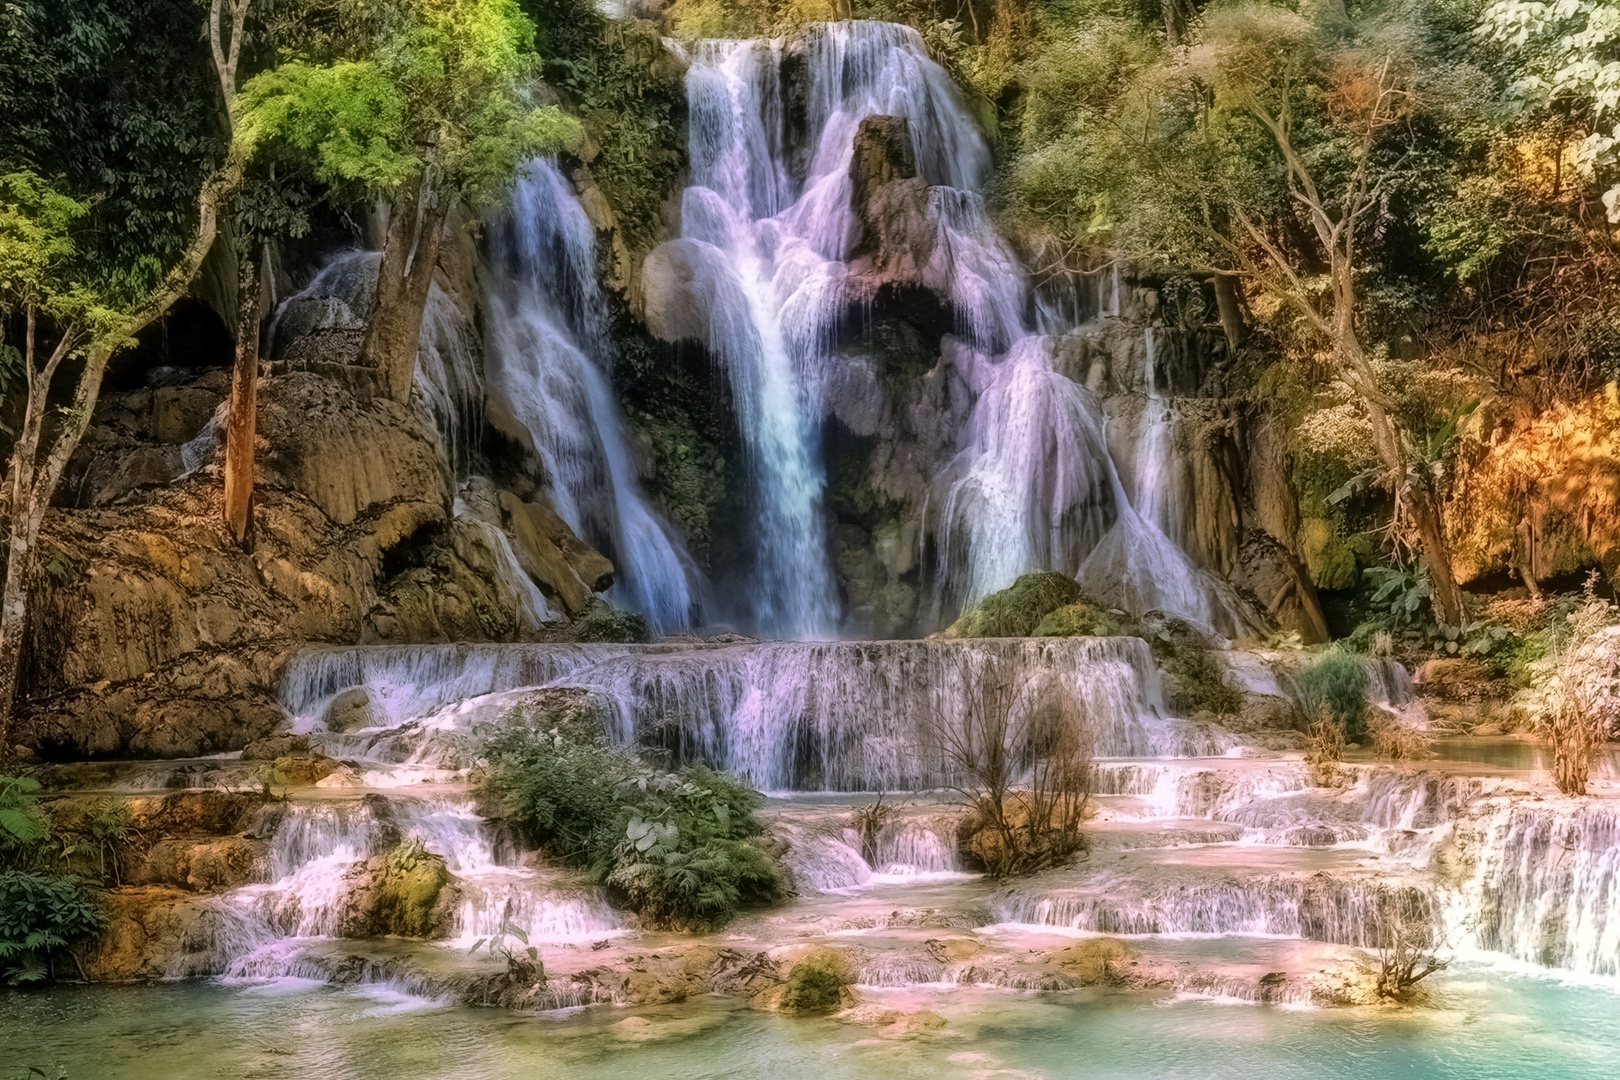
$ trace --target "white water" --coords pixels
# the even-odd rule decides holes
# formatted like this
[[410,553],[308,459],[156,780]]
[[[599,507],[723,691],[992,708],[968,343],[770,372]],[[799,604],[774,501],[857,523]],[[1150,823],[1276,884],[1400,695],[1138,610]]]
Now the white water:
[[509,705],[499,692],[534,686],[574,687],[590,691],[607,707],[622,742],[656,740],[686,758],[728,768],[767,791],[888,790],[929,786],[945,778],[942,764],[928,756],[931,726],[960,724],[965,701],[990,665],[999,665],[1029,705],[1049,689],[1071,696],[1084,710],[1099,753],[1114,755],[1222,754],[1229,744],[1220,736],[1164,715],[1156,671],[1145,643],[1132,637],[967,642],[767,643],[696,646],[552,645],[382,647],[311,652],[289,670],[284,695],[300,729],[319,733],[328,703],[345,690],[361,687],[369,700],[378,737],[403,729],[408,742],[431,751],[418,762],[427,769],[455,762],[437,756],[436,732],[465,731],[500,715]]
[[605,302],[596,282],[595,232],[566,180],[551,161],[536,158],[527,165],[514,191],[512,210],[494,225],[489,293],[489,351],[487,367],[491,411],[525,433],[559,515],[580,535],[608,555],[615,564],[614,598],[644,615],[659,633],[684,629],[698,617],[701,579],[680,538],[644,496],[610,380],[614,352],[606,326]]

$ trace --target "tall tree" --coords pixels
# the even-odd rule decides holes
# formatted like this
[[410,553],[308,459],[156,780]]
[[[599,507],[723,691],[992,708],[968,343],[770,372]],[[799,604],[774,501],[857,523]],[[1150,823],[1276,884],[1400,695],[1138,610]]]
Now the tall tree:
[[[73,231],[88,207],[28,172],[13,173],[0,180],[0,273],[0,326],[22,324],[21,347],[7,346],[20,366],[24,388],[23,417],[0,488],[0,508],[5,528],[5,570],[0,592],[0,765],[12,753],[12,722],[19,682],[30,595],[39,571],[38,541],[43,519],[69,462],[90,423],[108,360],[184,295],[215,242],[223,206],[241,181],[245,161],[239,145],[233,144],[224,161],[204,180],[194,198],[195,225],[188,240],[153,287],[132,292],[131,282],[140,278],[84,260]],[[235,50],[221,43],[217,19],[209,29],[215,58],[230,57],[215,68],[227,101],[234,99]],[[73,374],[68,405],[52,416],[50,405],[61,398],[56,382],[65,371]]]
[[[1407,524],[1429,575],[1437,616],[1452,626],[1463,621],[1462,598],[1451,567],[1437,476],[1421,445],[1423,433],[1405,429],[1370,337],[1363,287],[1375,266],[1377,241],[1433,167],[1432,145],[1470,76],[1433,45],[1422,0],[1378,6],[1368,14],[1350,14],[1340,1],[1309,4],[1246,2],[1211,7],[1182,51],[1164,49],[1120,20],[1097,20],[1069,70],[1047,77],[1066,87],[1066,97],[1026,111],[1028,153],[1009,181],[1014,202],[1064,226],[1078,242],[1119,251],[1144,265],[1195,271],[1282,304],[1328,351],[1338,378],[1353,394],[1378,465],[1378,480],[1394,499],[1397,521]],[[1240,340],[1234,297],[1218,295],[1228,334]]]
[[[446,220],[459,203],[479,208],[501,199],[525,158],[569,144],[578,137],[579,126],[554,106],[536,107],[530,103],[531,84],[539,75],[533,25],[514,0],[394,0],[386,16],[337,41],[323,37],[322,46],[344,54],[318,64],[294,59],[250,81],[244,89],[244,130],[256,148],[279,142],[298,151],[337,198],[385,198],[389,212],[375,297],[362,347],[363,358],[380,372],[386,392],[398,401],[409,399],[423,313]],[[297,52],[296,39],[283,46]]]

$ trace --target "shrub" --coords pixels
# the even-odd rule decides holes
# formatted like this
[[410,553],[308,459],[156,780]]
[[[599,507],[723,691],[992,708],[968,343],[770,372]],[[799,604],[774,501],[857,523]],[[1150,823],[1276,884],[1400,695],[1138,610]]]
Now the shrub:
[[776,1006],[783,1012],[802,1015],[820,1014],[835,1011],[843,1006],[845,986],[851,981],[848,966],[840,955],[830,950],[818,950],[798,962],[790,969]]
[[514,822],[540,848],[589,870],[621,902],[656,927],[693,928],[721,926],[744,904],[773,900],[783,891],[780,869],[761,841],[763,830],[755,816],[762,797],[739,781],[700,764],[671,771],[654,767],[582,725],[543,730],[514,716],[484,740],[485,788],[501,798]]
[[1343,727],[1324,709],[1316,720],[1312,722],[1307,732],[1304,761],[1313,786],[1333,788],[1343,786],[1344,774],[1340,767],[1346,746]]
[[1332,647],[1296,676],[1296,684],[1299,701],[1307,716],[1315,717],[1325,711],[1339,727],[1347,741],[1360,742],[1365,736],[1370,678],[1361,658],[1343,650]]
[[38,981],[51,975],[51,954],[99,928],[104,918],[88,886],[78,878],[7,869],[0,872],[0,978],[9,984]]
[[647,622],[641,615],[599,602],[577,620],[573,627],[576,640],[581,642],[646,643],[651,639]]
[[1211,659],[1209,646],[1202,633],[1183,620],[1173,618],[1153,617],[1135,632],[1147,640],[1159,665],[1172,679],[1169,707],[1184,713],[1208,712],[1220,716],[1235,715],[1244,703],[1241,693],[1226,683],[1222,669]]
[[1528,707],[1538,733],[1552,746],[1554,782],[1565,795],[1585,795],[1591,767],[1601,743],[1620,731],[1620,609],[1596,596],[1595,580],[1589,581],[1582,602],[1565,617],[1566,626],[1557,628],[1549,641],[1545,658],[1530,665],[1531,686],[1521,697],[1520,704]]
[[1397,717],[1383,709],[1370,710],[1366,728],[1375,757],[1395,761],[1416,761],[1428,758],[1432,739],[1428,732],[1404,723]]
[[1076,581],[1060,573],[1045,571],[1022,575],[1009,587],[986,597],[952,624],[944,636],[959,638],[1022,637],[1031,635],[1046,616],[1060,608],[1083,600],[1084,594]]

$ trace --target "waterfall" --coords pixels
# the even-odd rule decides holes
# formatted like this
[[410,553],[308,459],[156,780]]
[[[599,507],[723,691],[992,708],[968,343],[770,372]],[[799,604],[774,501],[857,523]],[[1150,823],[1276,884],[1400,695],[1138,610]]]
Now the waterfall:
[[329,703],[341,694],[364,693],[378,729],[407,729],[420,741],[443,729],[467,731],[509,709],[502,692],[540,686],[589,690],[602,704],[621,743],[648,742],[671,749],[679,760],[699,760],[735,771],[766,791],[891,790],[933,786],[949,778],[927,752],[932,725],[959,725],[977,682],[993,669],[1013,681],[1031,702],[1048,686],[1071,697],[1084,709],[1099,754],[1122,756],[1221,754],[1229,745],[1222,736],[1163,716],[1157,673],[1145,643],[1133,638],[908,642],[830,643],[775,642],[697,646],[568,645],[410,646],[323,650],[306,653],[290,667],[282,697],[300,729],[320,734]]
[[[439,437],[453,471],[462,477],[468,472],[482,422],[484,389],[475,328],[466,312],[435,282],[430,285],[425,305],[413,380],[413,403]],[[374,296],[381,253],[357,249],[334,256],[303,288],[281,302],[270,322],[268,355],[276,358],[290,347],[307,341],[314,346],[310,355],[289,359],[294,366],[307,362],[354,363]],[[343,343],[329,355],[318,345],[323,337],[335,337]]]
[[[1157,512],[1164,461],[1139,477],[1135,499],[1127,491],[1107,447],[1100,410],[1092,393],[1053,369],[1053,340],[1034,336],[1019,341],[999,363],[971,351],[958,352],[959,361],[985,385],[970,415],[963,447],[935,482],[942,494],[941,527],[942,575],[949,598],[965,606],[1006,585],[1022,573],[1049,568],[1069,574],[1100,599],[1134,613],[1161,610],[1232,637],[1248,628],[1250,619],[1231,587],[1196,566],[1182,548],[1147,514]],[[1162,444],[1163,435],[1149,430],[1148,439]]]
[[539,158],[528,163],[516,186],[511,213],[496,223],[492,243],[495,272],[490,274],[488,380],[491,411],[523,433],[546,478],[555,510],[580,535],[608,554],[617,569],[613,596],[644,615],[658,632],[668,632],[689,627],[697,613],[698,574],[679,537],[644,496],[610,380],[613,350],[605,319],[606,302],[596,283],[595,233],[567,181],[552,162]]
[[[852,298],[845,260],[860,231],[849,176],[856,130],[868,115],[893,115],[907,119],[919,172],[931,186],[929,201],[939,234],[932,271],[975,341],[1004,348],[1019,326],[1023,301],[1016,262],[989,228],[977,190],[991,168],[989,151],[959,91],[911,28],[855,21],[811,27],[795,40],[706,41],[692,47],[688,76],[692,185],[683,193],[679,253],[691,275],[693,302],[704,308],[705,343],[729,380],[750,478],[756,549],[751,601],[753,623],[769,633],[795,637],[826,637],[836,625],[838,608],[825,534],[819,431],[823,409],[819,388],[833,362],[830,337]],[[790,100],[783,67],[789,56],[802,61],[802,102]],[[803,142],[788,135],[802,103]]]

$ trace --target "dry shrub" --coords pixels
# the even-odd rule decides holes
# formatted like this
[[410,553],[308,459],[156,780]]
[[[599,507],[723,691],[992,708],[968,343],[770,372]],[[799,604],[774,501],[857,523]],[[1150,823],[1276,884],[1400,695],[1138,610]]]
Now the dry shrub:
[[955,657],[954,676],[941,688],[944,694],[960,694],[961,712],[956,717],[937,710],[926,722],[927,739],[946,776],[971,813],[959,834],[964,852],[996,878],[1032,873],[1063,861],[1083,846],[1081,828],[1093,783],[1092,736],[1088,718],[1076,697],[1055,682],[1015,684],[1010,665],[994,655],[971,656],[965,649]]
[[1341,766],[1346,745],[1343,728],[1328,707],[1323,706],[1308,728],[1304,760],[1312,785],[1333,788],[1345,786],[1347,778]]
[[1568,631],[1545,660],[1536,665],[1539,685],[1529,694],[1537,731],[1554,749],[1553,774],[1558,789],[1566,795],[1585,795],[1592,764],[1602,743],[1620,731],[1620,609],[1596,596],[1594,580],[1588,582],[1584,602],[1570,614]]
[[1399,717],[1383,709],[1374,707],[1370,712],[1367,727],[1374,756],[1381,759],[1400,762],[1422,761],[1430,756],[1432,739],[1427,731],[1406,723]]
[[1419,999],[1421,981],[1449,966],[1449,960],[1441,958],[1443,943],[1426,913],[1414,909],[1408,898],[1384,895],[1379,903],[1376,929],[1378,940],[1375,991],[1380,1000],[1405,1005]]

